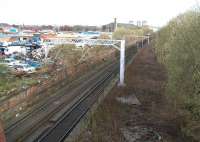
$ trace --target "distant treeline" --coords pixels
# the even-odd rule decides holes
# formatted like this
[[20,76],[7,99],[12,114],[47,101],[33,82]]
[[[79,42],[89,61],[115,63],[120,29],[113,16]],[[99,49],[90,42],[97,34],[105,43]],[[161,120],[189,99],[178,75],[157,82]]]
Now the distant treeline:
[[[31,30],[35,31],[44,30],[53,30],[57,32],[62,31],[73,31],[77,32],[82,31],[97,31],[110,32],[114,32],[115,30],[115,24],[113,23],[106,24],[101,26],[96,26],[80,25],[73,25],[75,26],[65,25],[58,26],[52,25],[14,25],[16,24],[11,25],[6,23],[0,23],[0,28],[5,27],[13,27],[22,30]],[[117,27],[122,28],[131,29],[135,29],[142,28],[132,24],[122,23],[118,23],[117,26]]]
[[25,30],[31,30],[35,31],[44,30],[53,30],[58,32],[59,31],[97,31],[102,30],[102,27],[92,26],[77,25],[73,26],[65,25],[60,26],[46,25],[14,25],[16,24],[11,25],[6,23],[0,23],[0,27],[12,27]]

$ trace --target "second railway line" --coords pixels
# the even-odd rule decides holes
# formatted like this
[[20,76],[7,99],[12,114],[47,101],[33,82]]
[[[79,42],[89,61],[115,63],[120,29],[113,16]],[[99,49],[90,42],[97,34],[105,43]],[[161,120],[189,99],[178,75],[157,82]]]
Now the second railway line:
[[[41,141],[46,141],[46,140],[51,132],[52,134],[54,129],[55,131],[57,127],[60,126],[63,119],[71,119],[69,118],[64,118],[64,116],[68,115],[73,112],[77,111],[75,106],[79,101],[79,105],[80,104],[85,102],[80,100],[87,100],[87,96],[90,99],[92,88],[95,95],[94,91],[97,91],[96,95],[93,96],[90,106],[88,103],[88,106],[85,104],[86,107],[89,107],[84,111],[86,112],[80,112],[82,111],[78,112],[83,114],[76,118],[81,118],[87,111],[92,105],[95,101],[99,94],[101,94],[103,88],[103,84],[107,82],[112,78],[110,77],[115,77],[118,71],[118,66],[120,65],[116,62],[109,65],[100,71],[99,72],[98,74],[94,75],[89,79],[79,86],[70,92],[69,93],[63,92],[62,93],[66,95],[64,95],[53,99],[46,104],[42,105],[38,110],[34,111],[31,113],[26,117],[20,121],[10,126],[6,131],[7,140],[8,142],[17,141],[32,141],[36,140]],[[59,138],[59,141],[62,141],[64,137],[65,137],[69,134],[73,127],[72,125],[63,137]],[[127,52],[127,56],[126,61],[130,60],[130,58],[134,55],[130,54],[134,52]],[[69,105],[69,100],[71,101],[71,105]],[[70,99],[68,98],[72,96],[75,96]],[[75,124],[74,125],[78,123],[79,122],[74,122]],[[75,99],[76,97],[76,101],[75,103]],[[46,133],[43,132],[46,131]],[[83,95],[85,94],[86,96]],[[96,96],[95,98],[93,97]],[[74,117],[73,115],[72,118]]]

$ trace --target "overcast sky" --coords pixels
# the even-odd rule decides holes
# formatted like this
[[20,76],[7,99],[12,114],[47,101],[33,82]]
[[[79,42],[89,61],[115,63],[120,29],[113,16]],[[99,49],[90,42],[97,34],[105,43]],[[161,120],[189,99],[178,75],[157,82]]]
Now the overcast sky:
[[49,24],[62,25],[66,24],[71,25],[79,24],[84,25],[101,25],[106,24],[112,21],[115,16],[119,22],[125,22],[141,20],[146,20],[150,25],[157,26],[162,26],[167,23],[170,19],[183,12],[187,10],[192,8],[199,0],[0,0],[0,22],[7,22],[11,24]]

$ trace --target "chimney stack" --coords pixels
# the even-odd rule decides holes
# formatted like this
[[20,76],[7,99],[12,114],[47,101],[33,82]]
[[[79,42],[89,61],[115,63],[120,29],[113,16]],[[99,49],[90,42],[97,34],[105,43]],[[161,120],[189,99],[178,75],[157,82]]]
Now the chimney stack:
[[117,29],[117,18],[114,18],[114,33]]

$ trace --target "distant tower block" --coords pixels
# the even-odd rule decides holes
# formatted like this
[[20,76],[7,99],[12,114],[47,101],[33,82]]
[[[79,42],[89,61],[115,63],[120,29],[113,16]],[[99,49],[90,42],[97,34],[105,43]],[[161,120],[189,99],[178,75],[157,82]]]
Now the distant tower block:
[[114,18],[114,31],[118,30],[117,29],[117,18]]
[[133,24],[134,26],[134,22],[135,21],[131,20],[130,19],[129,24]]
[[142,22],[142,26],[146,26],[147,25],[147,21],[143,20]]
[[142,25],[141,21],[137,21],[137,26],[139,27],[143,26]]

